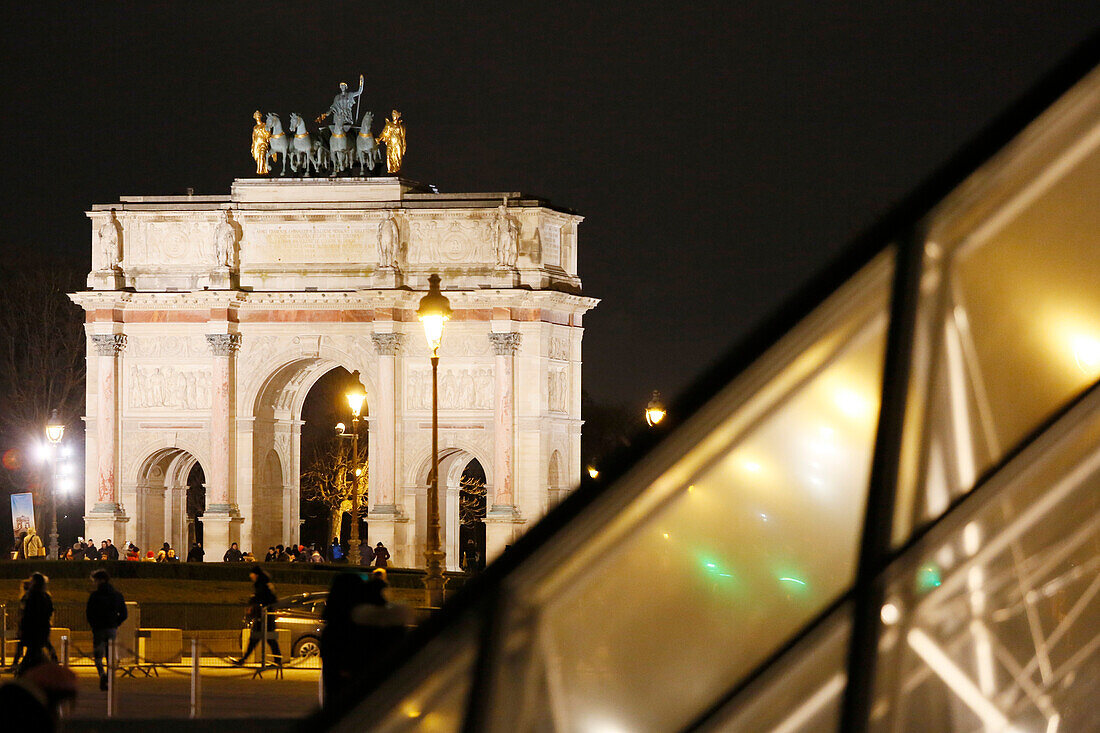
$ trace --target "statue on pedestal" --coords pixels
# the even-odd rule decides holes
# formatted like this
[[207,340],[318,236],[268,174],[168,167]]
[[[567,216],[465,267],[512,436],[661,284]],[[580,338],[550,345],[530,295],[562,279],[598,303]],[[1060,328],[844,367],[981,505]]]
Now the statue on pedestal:
[[117,270],[119,257],[119,233],[116,210],[112,208],[105,222],[98,231],[100,249],[103,259],[102,270]]
[[268,164],[268,155],[270,148],[270,141],[271,135],[260,113],[257,109],[254,113],[253,117],[256,122],[252,134],[252,156],[256,162],[256,174],[265,175],[269,173]]
[[520,230],[518,221],[507,213],[507,198],[505,198],[497,211],[497,216],[493,224],[494,238],[496,247],[497,263],[498,268],[505,269],[515,269],[517,260]]
[[231,267],[233,247],[236,241],[236,232],[229,218],[229,212],[226,208],[221,211],[221,217],[215,229],[214,242],[216,265],[219,269]]
[[383,131],[377,138],[378,142],[386,145],[387,171],[391,175],[400,172],[403,157],[406,151],[406,136],[405,127],[399,111],[392,109],[392,118],[386,121]]
[[379,268],[397,269],[397,260],[400,238],[398,225],[393,210],[387,210],[383,219],[379,225],[377,241],[379,262]]

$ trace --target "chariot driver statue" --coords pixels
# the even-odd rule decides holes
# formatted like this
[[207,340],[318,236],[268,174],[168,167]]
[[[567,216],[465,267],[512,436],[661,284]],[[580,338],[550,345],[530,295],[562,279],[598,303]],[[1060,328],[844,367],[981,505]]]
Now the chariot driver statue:
[[343,132],[352,127],[356,119],[355,114],[359,96],[363,93],[364,83],[364,78],[361,73],[359,88],[356,92],[348,92],[346,83],[340,82],[340,92],[335,96],[329,109],[315,121],[320,122],[331,116],[333,128],[338,131]]

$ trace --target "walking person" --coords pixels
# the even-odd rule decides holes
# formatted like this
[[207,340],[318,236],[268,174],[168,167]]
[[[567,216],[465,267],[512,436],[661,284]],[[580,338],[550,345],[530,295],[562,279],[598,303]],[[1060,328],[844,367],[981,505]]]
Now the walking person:
[[[19,641],[14,665],[17,676],[45,661],[42,652],[44,648],[48,650],[52,661],[57,662],[57,655],[49,639],[53,609],[52,599],[46,588],[47,578],[41,573],[35,571],[24,584],[25,592],[21,599],[21,614],[19,624]],[[19,656],[21,651],[23,655],[20,662]]]
[[199,542],[194,542],[187,555],[186,562],[202,562],[205,554],[204,550]]
[[376,568],[386,568],[388,565],[388,561],[390,558],[390,554],[388,550],[382,542],[378,542],[373,551],[374,564]]
[[23,542],[23,557],[26,559],[37,559],[45,556],[46,552],[40,537],[37,534],[34,528],[29,528]]
[[334,578],[323,614],[324,626],[321,639],[322,672],[326,704],[337,696],[355,680],[363,676],[375,676],[383,674],[382,662],[404,636],[410,619],[407,609],[401,605],[387,602],[384,592],[387,585],[384,579],[384,570],[376,570],[366,582],[359,573],[341,573]]
[[460,567],[468,575],[476,575],[480,569],[480,554],[474,540],[468,538],[460,554]]
[[250,631],[248,644],[240,659],[234,661],[233,666],[242,666],[266,635],[276,664],[281,666],[282,660],[281,653],[275,631],[275,617],[268,614],[266,633],[263,627],[263,610],[274,604],[277,599],[274,591],[274,587],[265,571],[260,566],[254,566],[248,571],[253,585],[253,593],[249,600],[249,608],[247,617],[250,621]]
[[331,558],[332,562],[343,562],[346,558],[338,538],[339,537],[334,537],[331,546]]
[[86,618],[92,630],[93,650],[95,664],[100,677],[100,689],[105,691],[108,687],[107,669],[104,660],[108,652],[108,644],[116,639],[118,627],[127,619],[128,613],[123,595],[110,584],[110,579],[106,570],[99,569],[90,574],[95,587],[89,596],[86,608]]
[[243,556],[236,542],[233,542],[227,551],[223,554],[223,562],[239,562],[243,561]]

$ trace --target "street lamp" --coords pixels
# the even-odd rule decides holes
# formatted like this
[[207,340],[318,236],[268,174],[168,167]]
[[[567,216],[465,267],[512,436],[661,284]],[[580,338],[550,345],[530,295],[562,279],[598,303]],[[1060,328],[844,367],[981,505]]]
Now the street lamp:
[[663,420],[666,415],[666,410],[661,400],[659,390],[654,390],[645,412],[645,418],[648,425],[654,427]]
[[[49,557],[55,560],[58,556],[57,505],[56,493],[57,487],[56,478],[51,474],[50,488],[51,508],[51,520],[49,538]],[[45,430],[46,437],[51,446],[47,460],[52,459],[57,446],[63,438],[65,426],[59,417],[58,410],[54,409],[46,425]],[[51,468],[55,468],[56,462],[50,461]]]
[[[358,446],[358,425],[362,407],[366,395],[361,389],[357,388],[345,394],[352,416],[352,428],[351,432],[352,446],[352,471],[353,475],[352,500],[352,517],[349,541],[349,553],[356,564],[362,564],[362,555],[360,550],[359,521],[360,508],[359,503],[359,486],[360,478]],[[339,423],[338,428],[343,430],[343,425]]]
[[441,546],[438,495],[438,351],[441,341],[444,324],[453,315],[449,301],[440,291],[440,277],[433,273],[429,278],[429,292],[421,299],[417,313],[422,324],[431,353],[432,377],[432,461],[427,499],[426,573],[425,578],[426,598],[428,607],[437,608],[442,605],[444,584],[443,565],[445,554]]

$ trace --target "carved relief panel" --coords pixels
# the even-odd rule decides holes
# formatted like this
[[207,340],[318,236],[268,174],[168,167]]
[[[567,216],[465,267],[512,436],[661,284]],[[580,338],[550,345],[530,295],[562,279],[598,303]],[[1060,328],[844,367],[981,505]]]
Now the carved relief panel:
[[198,367],[144,366],[134,366],[130,368],[128,391],[130,408],[170,408],[188,410],[200,410],[209,409],[211,405],[211,369]]
[[[492,401],[494,389],[493,372],[491,367],[470,366],[472,367],[442,367],[439,372],[439,409],[492,409]],[[431,410],[432,386],[431,369],[409,369],[405,390],[408,409],[421,410]]]
[[553,412],[566,412],[568,407],[569,389],[569,380],[567,370],[563,367],[551,366],[547,372],[548,409]]

